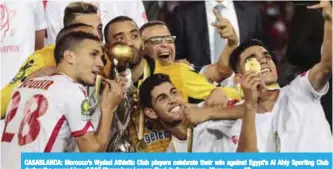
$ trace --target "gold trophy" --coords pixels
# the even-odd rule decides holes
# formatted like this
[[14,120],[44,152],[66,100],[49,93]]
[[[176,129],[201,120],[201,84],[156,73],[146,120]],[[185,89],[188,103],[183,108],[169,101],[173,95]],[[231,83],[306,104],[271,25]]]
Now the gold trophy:
[[[140,133],[138,137],[140,139],[136,145],[132,145],[129,135],[128,128],[129,123],[132,118],[132,113],[136,111],[140,108],[138,100],[138,92],[133,85],[132,80],[131,82],[131,77],[127,77],[130,82],[126,86],[126,96],[124,101],[118,106],[116,114],[117,120],[115,124],[115,131],[113,137],[111,139],[108,150],[110,152],[133,152],[135,151],[140,152],[145,151],[147,146],[143,139],[143,122],[140,122]],[[136,56],[140,54],[136,49],[126,44],[120,42],[114,44],[110,49],[108,53],[112,59],[115,59],[116,69],[117,73],[124,72],[130,73],[128,66]],[[145,118],[144,117],[140,117],[140,120]]]
[[119,63],[120,62],[130,63],[132,61],[133,57],[134,54],[136,53],[133,48],[123,43],[116,43],[112,46],[111,50],[111,54],[115,60],[116,59]]

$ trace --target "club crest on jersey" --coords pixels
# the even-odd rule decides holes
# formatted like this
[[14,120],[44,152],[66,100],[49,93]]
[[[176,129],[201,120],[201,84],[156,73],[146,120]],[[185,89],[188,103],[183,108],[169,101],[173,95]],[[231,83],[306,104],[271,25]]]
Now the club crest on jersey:
[[81,110],[82,120],[86,121],[91,120],[91,119],[93,112],[90,108],[90,107],[89,103],[87,99],[86,99],[82,101],[81,106]]

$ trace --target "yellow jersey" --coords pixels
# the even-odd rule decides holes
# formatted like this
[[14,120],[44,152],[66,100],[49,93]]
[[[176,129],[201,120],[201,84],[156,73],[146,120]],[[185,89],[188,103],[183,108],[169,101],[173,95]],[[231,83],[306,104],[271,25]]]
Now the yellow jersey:
[[41,68],[49,66],[55,66],[56,64],[54,54],[55,45],[50,45],[40,50],[35,51],[33,54],[28,57],[28,58],[20,68],[18,72],[11,82],[3,88],[2,88],[0,92],[1,98],[1,119],[5,118],[7,107],[10,101],[13,90],[28,76],[32,73],[36,71]]

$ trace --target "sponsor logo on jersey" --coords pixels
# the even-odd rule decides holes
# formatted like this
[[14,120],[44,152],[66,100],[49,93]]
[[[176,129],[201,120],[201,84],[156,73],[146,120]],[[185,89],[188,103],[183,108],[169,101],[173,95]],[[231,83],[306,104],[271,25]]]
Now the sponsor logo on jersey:
[[166,131],[155,131],[148,133],[144,134],[144,140],[147,144],[155,142],[161,140],[170,138],[170,133]]

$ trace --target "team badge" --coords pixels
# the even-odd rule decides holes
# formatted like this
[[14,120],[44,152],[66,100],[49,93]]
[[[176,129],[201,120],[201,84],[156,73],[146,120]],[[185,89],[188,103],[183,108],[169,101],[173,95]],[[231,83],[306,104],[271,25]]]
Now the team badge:
[[[99,94],[101,87],[102,80],[102,76],[98,75],[97,77],[95,86],[93,90],[88,98],[88,99],[83,100],[81,104],[81,110],[82,120],[87,121],[92,119],[92,116],[96,109],[99,104]],[[83,88],[81,88],[81,89],[86,97],[87,95],[87,93],[85,89]]]
[[82,101],[81,106],[81,110],[82,120],[86,121],[91,120],[91,119],[93,112],[90,108],[89,101],[86,99]]

